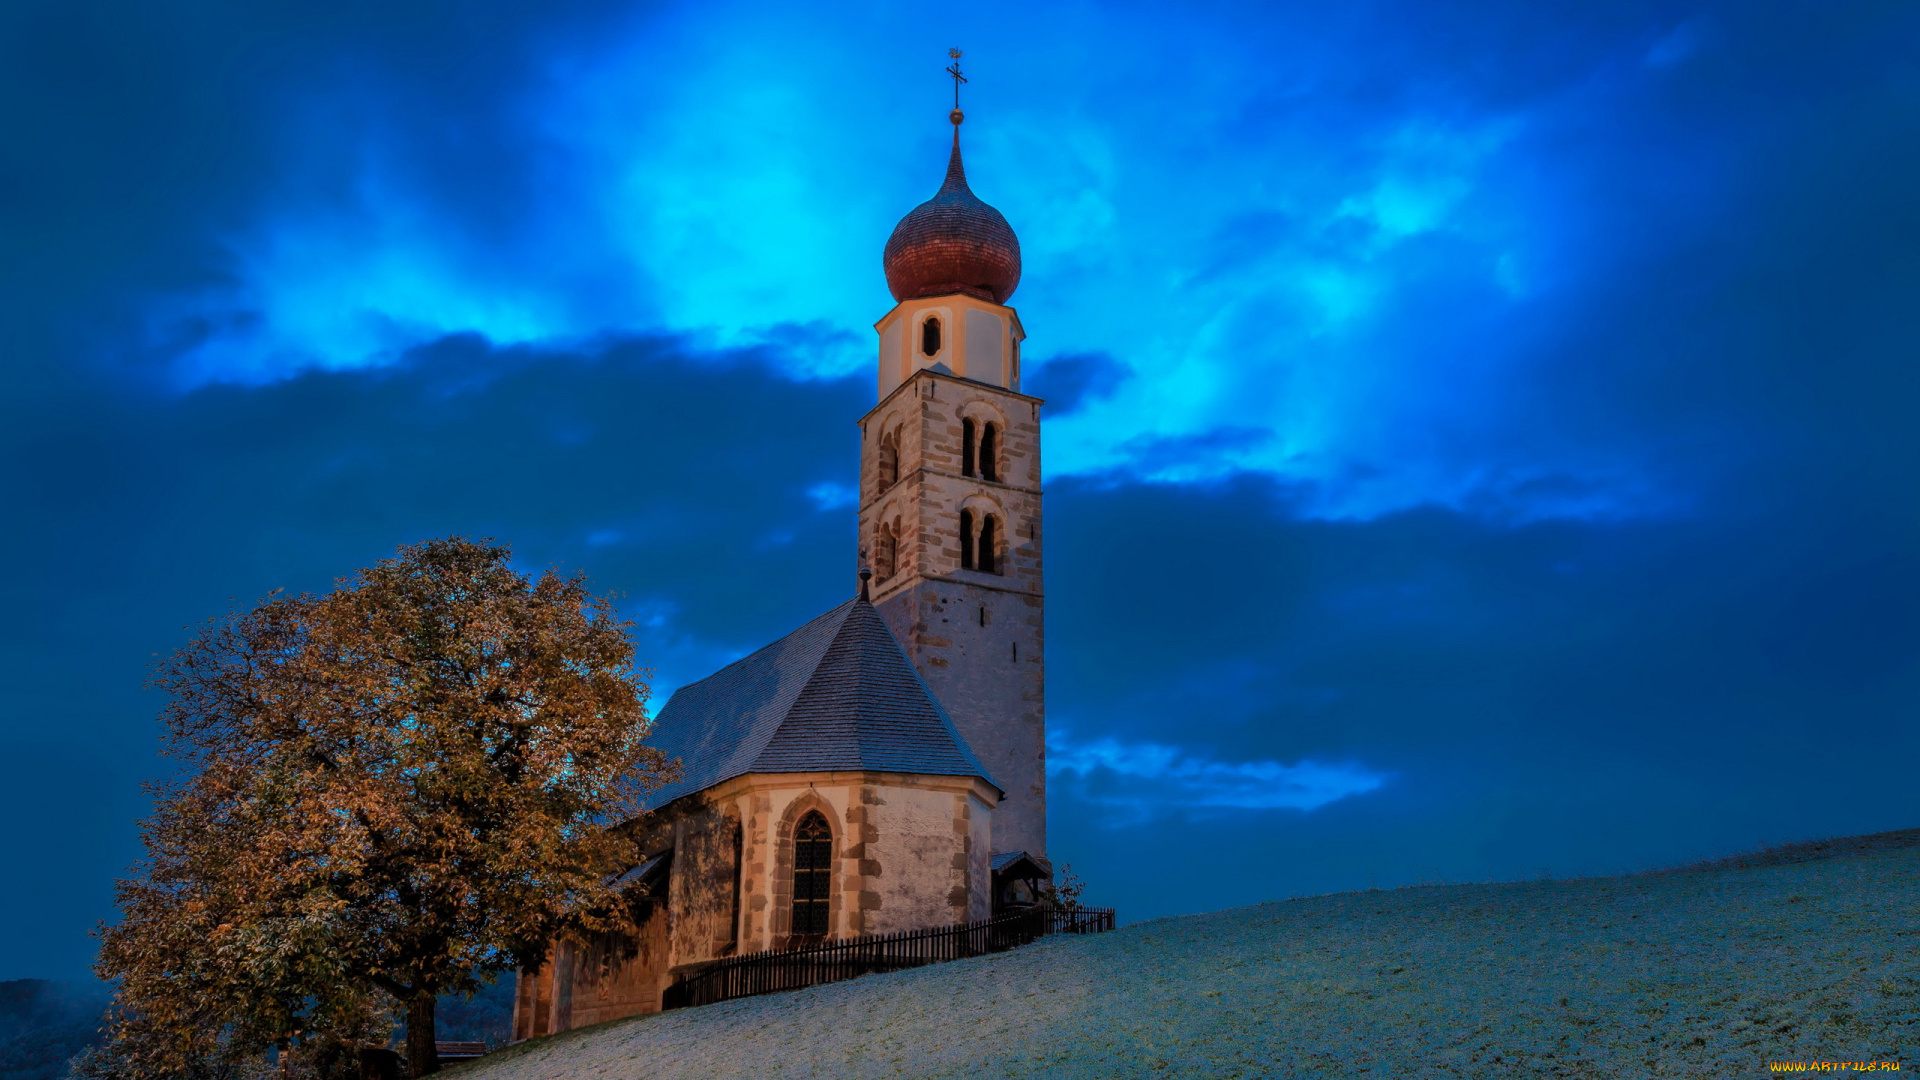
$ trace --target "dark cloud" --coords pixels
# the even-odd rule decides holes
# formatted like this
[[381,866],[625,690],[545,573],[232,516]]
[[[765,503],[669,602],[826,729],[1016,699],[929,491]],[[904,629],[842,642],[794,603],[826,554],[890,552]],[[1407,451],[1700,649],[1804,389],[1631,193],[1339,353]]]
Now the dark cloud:
[[1023,374],[1022,388],[1025,392],[1045,399],[1047,416],[1053,419],[1074,412],[1091,401],[1109,397],[1132,375],[1131,370],[1109,354],[1095,352],[1059,355],[1028,367]]
[[[1904,720],[1920,690],[1911,561],[1848,562],[1897,538],[1885,534],[1830,537],[1796,523],[1801,508],[1783,498],[1754,521],[1500,526],[1451,511],[1420,511],[1346,524],[1295,518],[1289,492],[1248,479],[1218,488],[1055,485],[1051,511],[1050,638],[1052,721],[1075,741],[1170,742],[1220,762],[1343,763],[1390,777],[1380,789],[1310,810],[1236,813],[1200,805],[1147,772],[1055,776],[1059,851],[1109,851],[1085,862],[1101,888],[1125,894],[1140,914],[1192,909],[1176,875],[1147,881],[1124,875],[1116,846],[1178,851],[1205,864],[1233,867],[1209,885],[1233,900],[1426,879],[1468,880],[1635,869],[1785,837],[1905,827],[1916,801],[1901,785],[1862,781],[1874,761],[1920,753],[1920,732]],[[1125,812],[1126,801],[1169,800],[1151,822]],[[1844,785],[1845,797],[1820,796],[1824,782]]]
[[[1236,812],[1179,803],[1179,786],[1111,771],[1056,776],[1056,845],[1146,913],[1373,884],[1618,871],[1664,864],[1772,841],[1911,826],[1920,804],[1889,766],[1920,751],[1913,713],[1920,686],[1920,501],[1910,479],[1920,467],[1920,430],[1903,415],[1920,390],[1909,344],[1920,335],[1920,218],[1905,193],[1920,181],[1919,83],[1872,43],[1765,12],[1702,33],[1657,124],[1675,136],[1760,107],[1755,51],[1806,31],[1812,66],[1843,81],[1840,56],[1878,73],[1865,88],[1813,107],[1814,88],[1795,74],[1800,111],[1748,129],[1738,141],[1741,174],[1707,200],[1666,202],[1650,232],[1685,242],[1640,246],[1618,273],[1536,305],[1517,340],[1553,358],[1497,391],[1533,405],[1510,437],[1536,448],[1577,443],[1631,447],[1673,486],[1657,513],[1625,514],[1573,477],[1525,477],[1545,501],[1599,512],[1520,521],[1491,507],[1423,508],[1365,519],[1319,520],[1320,491],[1251,477],[1202,485],[1143,485],[1100,478],[1052,485],[1050,563],[1053,719],[1079,738],[1168,739],[1222,761],[1352,762],[1389,777],[1379,789],[1307,810]],[[1215,869],[1201,902],[1181,878],[1130,875],[1126,852],[1145,847]],[[1159,820],[1128,819],[1125,800],[1173,799]],[[1619,157],[1585,164],[1595,177],[1633,168]]]
[[[0,309],[18,334],[29,330],[68,365],[146,359],[143,305],[159,295],[235,284],[234,239],[284,213],[337,211],[361,196],[372,152],[387,156],[381,167],[425,191],[476,256],[526,224],[531,186],[540,182],[544,157],[538,133],[512,106],[550,49],[631,6],[588,0],[558,3],[491,2],[408,5],[202,2],[163,6],[91,0],[11,4],[0,15]],[[161,327],[170,336],[196,333],[192,321]],[[22,365],[40,360],[27,348],[11,359]]]
[[263,388],[213,387],[178,398],[99,392],[0,432],[0,497],[12,510],[0,549],[16,571],[4,589],[11,620],[0,671],[12,687],[3,716],[10,774],[5,789],[16,826],[0,845],[6,865],[33,868],[44,887],[0,896],[0,920],[35,932],[10,935],[2,963],[16,970],[73,974],[89,953],[83,930],[104,915],[110,877],[129,863],[139,780],[155,770],[155,702],[140,686],[152,658],[181,644],[189,625],[277,589],[316,590],[408,541],[461,532],[511,542],[522,564],[585,570],[598,590],[620,592],[643,658],[669,686],[699,676],[834,604],[854,589],[852,510],[822,510],[808,488],[852,476],[864,383],[791,381],[771,373],[756,353],[692,354],[673,341],[622,339],[570,351],[493,349],[475,338],[450,338],[418,350],[391,369],[304,376]]

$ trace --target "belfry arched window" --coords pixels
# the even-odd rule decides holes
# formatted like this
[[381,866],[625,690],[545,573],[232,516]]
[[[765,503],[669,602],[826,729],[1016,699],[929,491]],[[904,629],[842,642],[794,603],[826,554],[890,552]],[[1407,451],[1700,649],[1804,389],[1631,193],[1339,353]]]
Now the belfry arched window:
[[961,468],[962,475],[971,477],[975,475],[975,441],[976,429],[974,421],[970,417],[962,420],[962,435]]
[[999,476],[997,457],[998,452],[997,441],[997,425],[988,421],[983,428],[979,444],[978,459],[980,477],[986,480],[998,482]]
[[960,564],[962,568],[973,569],[975,562],[974,537],[974,516],[971,511],[963,509],[960,513]]
[[883,522],[877,528],[874,547],[874,574],[876,579],[884,581],[896,572],[898,552],[897,535],[894,528]]
[[829,925],[832,846],[831,828],[817,811],[810,811],[798,823],[795,832],[794,868],[791,931],[794,936],[824,936]]
[[877,459],[877,483],[879,491],[885,491],[897,482],[899,469],[898,430],[884,433],[879,440]]
[[921,340],[921,348],[924,355],[930,357],[938,355],[942,347],[942,328],[938,317],[930,316],[922,323]]
[[997,521],[993,515],[982,515],[978,544],[977,562],[979,570],[986,573],[997,573]]

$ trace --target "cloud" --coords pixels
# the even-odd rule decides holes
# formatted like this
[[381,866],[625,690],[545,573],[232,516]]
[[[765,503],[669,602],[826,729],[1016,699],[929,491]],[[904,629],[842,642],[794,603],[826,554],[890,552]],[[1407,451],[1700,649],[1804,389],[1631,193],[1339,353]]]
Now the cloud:
[[1702,48],[1707,36],[1706,30],[1698,20],[1688,20],[1661,35],[1647,50],[1644,57],[1644,63],[1653,68],[1670,68],[1686,62]]
[[1053,420],[1076,411],[1096,401],[1110,398],[1133,372],[1110,355],[1103,353],[1071,353],[1051,357],[1038,364],[1029,366],[1023,374],[1022,385],[1024,392],[1045,399],[1048,419]]
[[824,512],[856,506],[858,502],[858,489],[850,484],[828,481],[811,485],[807,490],[807,495],[811,498],[818,509]]
[[810,491],[825,476],[853,477],[863,380],[793,382],[754,352],[704,353],[672,338],[617,338],[571,349],[497,349],[469,334],[407,351],[384,368],[318,372],[251,386],[213,385],[180,395],[161,388],[33,387],[34,409],[14,403],[0,435],[0,496],[11,509],[0,556],[35,568],[0,587],[13,619],[0,638],[0,673],[19,688],[0,713],[0,739],[14,759],[60,779],[58,799],[14,776],[0,787],[34,797],[9,809],[24,824],[0,856],[59,882],[60,911],[44,910],[40,893],[0,895],[0,919],[43,928],[0,951],[0,971],[78,976],[93,953],[85,930],[110,914],[111,880],[132,862],[140,780],[164,768],[154,754],[156,700],[141,684],[152,658],[176,648],[199,621],[279,589],[317,590],[411,541],[457,533],[509,542],[521,567],[580,570],[633,621],[637,663],[653,670],[654,709],[675,689],[776,638],[852,594],[853,518],[845,506],[824,512]]
[[[982,32],[965,139],[975,189],[1010,215],[1028,253],[1021,304],[1039,363],[1032,376],[1056,398],[1047,464],[1051,476],[1125,475],[1188,483],[1251,470],[1322,491],[1303,513],[1366,518],[1431,503],[1510,520],[1674,515],[1692,502],[1699,476],[1604,421],[1615,399],[1555,384],[1565,354],[1586,351],[1587,286],[1624,263],[1695,241],[1704,227],[1686,214],[1697,192],[1738,184],[1739,109],[1689,100],[1684,135],[1645,96],[1687,93],[1670,82],[1702,23],[1653,10],[1557,21],[1489,0],[1479,15],[1434,22],[1422,7],[1312,20],[1260,7],[1154,9],[1151,24],[987,5],[953,24],[920,12],[789,11],[746,1],[637,11],[586,3],[544,19],[518,4],[469,19],[438,11],[459,29],[437,46],[411,20],[391,29],[353,21],[303,44],[274,109],[241,134],[261,175],[223,219],[198,281],[154,291],[140,303],[137,351],[184,387],[389,363],[447,334],[476,333],[496,344],[563,348],[607,334],[666,334],[715,350],[767,346],[790,377],[839,379],[872,363],[871,322],[888,307],[877,256],[892,222],[934,188],[944,159],[937,81],[903,47],[929,33]],[[1667,65],[1657,86],[1619,74],[1643,55]],[[1122,92],[1136,66],[1152,63],[1156,94]],[[797,50],[814,63],[768,66],[763,58]],[[1183,448],[1174,467],[1143,447]],[[416,75],[424,49],[441,78]],[[1015,18],[1025,33],[987,34]]]
[[[1137,918],[1312,892],[1429,880],[1500,880],[1537,873],[1608,873],[1645,868],[1775,841],[1907,827],[1915,804],[1898,783],[1861,783],[1843,800],[1814,803],[1779,799],[1812,776],[1920,751],[1905,705],[1920,691],[1920,636],[1902,601],[1920,587],[1911,558],[1892,554],[1912,523],[1830,531],[1799,499],[1826,500],[1817,484],[1711,520],[1499,523],[1441,508],[1342,522],[1290,514],[1299,493],[1250,476],[1209,486],[1067,481],[1050,490],[1048,654],[1050,848]],[[1135,874],[1139,851],[1175,851],[1190,865],[1229,867],[1198,896],[1188,882]],[[1274,823],[1271,806],[1315,805]]]
[[1123,806],[1144,817],[1195,808],[1313,810],[1334,801],[1378,789],[1389,777],[1355,764],[1327,764],[1304,760],[1291,765],[1275,761],[1222,762],[1172,746],[1155,743],[1124,743],[1109,737],[1078,743],[1067,729],[1057,724],[1048,733],[1048,771],[1050,782],[1073,776],[1086,789],[1088,781],[1099,781],[1104,792],[1091,800],[1106,806]]

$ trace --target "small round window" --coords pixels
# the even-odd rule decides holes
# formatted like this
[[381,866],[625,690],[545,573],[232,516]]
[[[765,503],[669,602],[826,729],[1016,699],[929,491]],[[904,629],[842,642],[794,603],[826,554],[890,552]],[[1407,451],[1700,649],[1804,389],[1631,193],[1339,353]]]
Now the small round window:
[[924,322],[922,328],[922,348],[923,354],[930,357],[938,354],[942,346],[941,324],[937,317],[929,317]]

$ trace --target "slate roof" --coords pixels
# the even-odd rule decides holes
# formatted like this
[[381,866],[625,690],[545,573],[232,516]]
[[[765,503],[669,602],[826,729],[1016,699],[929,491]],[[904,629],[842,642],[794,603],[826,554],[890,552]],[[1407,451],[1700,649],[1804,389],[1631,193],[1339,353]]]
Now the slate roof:
[[812,620],[785,637],[703,679],[679,689],[657,715],[652,745],[680,762],[682,779],[651,794],[648,801],[655,807],[743,774],[851,770],[866,770],[979,777],[994,784],[871,604],[856,598]]
[[1051,877],[1052,873],[1050,861],[1044,858],[1031,855],[1025,851],[990,853],[990,865],[993,873],[1002,873],[1022,861],[1029,863],[1044,876]]
[[630,889],[642,894],[649,894],[666,879],[672,863],[672,850],[648,858],[615,878],[610,884],[617,888]]

